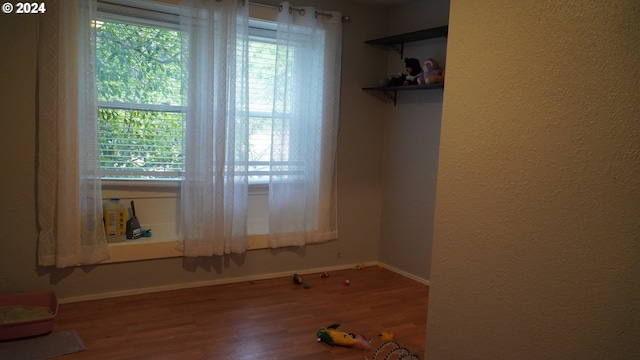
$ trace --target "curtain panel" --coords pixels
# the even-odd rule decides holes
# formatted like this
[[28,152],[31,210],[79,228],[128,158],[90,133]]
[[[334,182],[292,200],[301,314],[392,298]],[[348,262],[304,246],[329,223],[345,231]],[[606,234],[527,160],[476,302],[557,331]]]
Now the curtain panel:
[[[185,166],[182,193],[181,233],[183,237],[185,256],[207,256],[244,252],[248,247],[246,221],[247,216],[249,127],[248,110],[248,8],[243,2],[234,0],[208,1],[182,1],[180,14],[185,92],[187,109],[184,149]],[[336,156],[340,93],[342,18],[340,13],[323,11],[319,17],[314,8],[294,8],[286,2],[280,6],[281,11],[277,23],[276,55],[271,142],[269,190],[269,234],[271,247],[297,246],[337,239]]]
[[97,124],[98,120],[95,78],[95,36],[96,2],[84,0],[52,0],[47,3],[47,12],[39,17],[38,30],[38,109],[37,182],[38,264],[42,266],[55,266],[60,268],[86,264],[94,264],[109,258],[102,216],[102,201]]
[[185,256],[191,257],[219,255],[244,252],[247,248],[248,154],[248,7],[240,1],[233,0],[211,1],[183,0],[180,7],[183,65],[183,87],[187,105],[184,141],[184,168],[181,195],[181,232],[183,239]]
[[285,2],[281,5],[277,23],[276,68],[272,130],[271,175],[269,185],[269,235],[271,247],[300,246],[337,239],[337,190],[336,157],[340,92],[342,33],[342,17],[339,12],[319,11],[311,7],[296,8]]

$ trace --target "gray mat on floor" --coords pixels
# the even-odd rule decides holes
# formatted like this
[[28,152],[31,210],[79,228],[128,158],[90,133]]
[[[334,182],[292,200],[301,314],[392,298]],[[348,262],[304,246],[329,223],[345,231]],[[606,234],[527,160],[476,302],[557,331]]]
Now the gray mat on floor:
[[86,350],[83,342],[73,330],[54,332],[47,335],[36,337],[3,342],[0,342],[0,359],[7,360],[34,360],[51,358],[67,354]]

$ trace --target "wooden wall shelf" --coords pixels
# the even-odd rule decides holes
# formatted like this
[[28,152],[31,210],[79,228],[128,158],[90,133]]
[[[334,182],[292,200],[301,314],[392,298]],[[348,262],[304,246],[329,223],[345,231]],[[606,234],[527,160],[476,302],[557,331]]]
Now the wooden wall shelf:
[[396,86],[374,87],[365,87],[361,90],[374,91],[382,91],[384,95],[388,98],[393,101],[395,107],[397,100],[397,91],[408,91],[425,90],[444,89],[444,83],[430,83],[432,84],[414,85]]
[[[395,35],[377,39],[365,41],[365,44],[389,46],[393,48],[396,52],[400,54],[400,58],[403,59],[404,43],[413,42],[448,36],[448,26],[441,26],[407,33]],[[397,86],[371,87],[365,87],[361,90],[372,91],[382,91],[386,97],[392,100],[395,107],[397,100],[397,91],[404,91],[426,90],[443,89],[444,83],[432,83],[432,84]]]
[[401,34],[386,37],[372,40],[365,41],[366,44],[377,45],[390,46],[400,54],[400,58],[403,59],[404,44],[406,43],[448,36],[448,26],[437,27]]

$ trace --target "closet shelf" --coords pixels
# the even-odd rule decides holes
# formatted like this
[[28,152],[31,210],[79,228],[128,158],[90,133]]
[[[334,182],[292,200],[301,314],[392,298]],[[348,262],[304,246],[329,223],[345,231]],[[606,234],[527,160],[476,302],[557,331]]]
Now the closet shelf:
[[448,36],[448,26],[441,26],[439,27],[431,28],[407,33],[395,35],[377,39],[365,41],[365,44],[390,46],[399,54],[401,59],[403,58],[404,44],[406,43]]
[[[390,46],[400,54],[400,58],[403,59],[404,44],[408,42],[412,42],[448,36],[448,26],[441,26],[407,33],[395,35],[377,39],[365,41],[365,44]],[[423,90],[444,89],[444,83],[432,83],[430,84],[417,85],[395,86],[369,87],[362,88],[362,90],[371,91],[381,91],[385,96],[393,101],[394,107],[396,104],[398,91],[408,91]]]
[[365,87],[361,90],[372,91],[382,91],[384,95],[388,98],[393,101],[394,107],[396,104],[398,91],[410,91],[423,90],[444,89],[444,83],[434,83],[430,84],[416,85],[394,86],[372,87]]

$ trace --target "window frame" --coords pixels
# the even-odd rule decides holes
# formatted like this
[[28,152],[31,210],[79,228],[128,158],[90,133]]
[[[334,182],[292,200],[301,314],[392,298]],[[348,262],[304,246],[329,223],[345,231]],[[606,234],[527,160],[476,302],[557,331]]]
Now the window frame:
[[[97,21],[115,21],[137,25],[148,26],[180,31],[178,6],[156,2],[136,2],[132,4],[130,0],[100,0],[97,7]],[[173,178],[116,178],[111,171],[107,171],[108,175],[104,176],[105,170],[101,169],[101,182],[110,189],[149,188],[180,187],[182,182],[182,173]],[[250,41],[260,41],[268,43],[276,43],[276,24],[273,20],[251,17],[249,21],[249,33]],[[180,105],[163,105],[110,102],[98,101],[98,108],[132,110],[153,110],[175,112],[186,112],[186,106]],[[272,172],[249,170],[249,176],[263,175],[261,179],[249,179],[249,193],[259,195],[268,193],[268,178]],[[249,110],[249,117],[257,117],[268,118],[272,116],[272,112],[266,111],[253,111]],[[268,166],[270,162],[249,160],[248,166]]]
[[[147,26],[176,31],[180,31],[178,6],[156,2],[147,2],[120,0],[102,0],[97,2],[97,21],[112,21],[141,26]],[[101,178],[102,184],[111,187],[118,187],[124,189],[146,187],[152,188],[167,187],[175,187],[180,185],[182,174],[172,172],[178,176],[172,177],[142,179],[144,178],[116,178],[115,172],[103,170],[101,164]],[[184,113],[186,107],[179,105],[164,105],[98,101],[98,108],[130,110],[146,111],[153,110],[159,111],[180,112]]]

